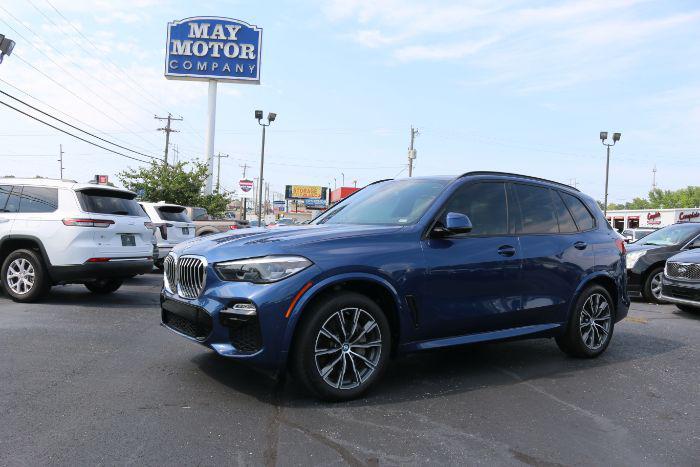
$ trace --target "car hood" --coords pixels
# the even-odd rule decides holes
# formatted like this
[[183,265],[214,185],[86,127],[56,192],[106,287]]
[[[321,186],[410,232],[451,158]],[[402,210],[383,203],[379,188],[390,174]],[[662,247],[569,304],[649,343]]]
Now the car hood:
[[668,259],[670,261],[682,262],[687,263],[700,263],[700,250],[687,250],[677,254]]
[[626,251],[628,252],[643,251],[659,249],[663,248],[668,250],[669,246],[652,245],[645,245],[637,243],[632,243],[626,246]]
[[253,257],[277,254],[299,254],[300,249],[307,250],[306,246],[310,244],[319,245],[320,243],[360,237],[386,235],[397,232],[406,227],[400,226],[379,226],[357,225],[323,224],[317,225],[291,226],[280,229],[254,228],[242,229],[214,235],[199,237],[177,245],[173,250],[177,255],[190,254],[203,256],[207,258],[210,263],[225,260]]

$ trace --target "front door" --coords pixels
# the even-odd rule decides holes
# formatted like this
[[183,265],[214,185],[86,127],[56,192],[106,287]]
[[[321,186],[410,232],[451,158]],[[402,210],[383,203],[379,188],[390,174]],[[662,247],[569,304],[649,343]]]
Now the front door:
[[447,212],[465,213],[472,220],[473,230],[469,233],[440,238],[427,238],[421,242],[426,262],[426,280],[421,302],[421,315],[425,316],[420,325],[421,338],[428,339],[461,335],[507,328],[513,314],[519,310],[521,301],[520,280],[521,259],[518,241],[509,223],[509,202],[505,184],[501,182],[480,182],[465,184],[454,193],[442,211],[438,223],[443,221]]

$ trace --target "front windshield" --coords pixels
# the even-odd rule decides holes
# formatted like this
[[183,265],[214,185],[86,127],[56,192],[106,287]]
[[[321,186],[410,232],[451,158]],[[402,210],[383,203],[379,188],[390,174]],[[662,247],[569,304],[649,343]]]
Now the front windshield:
[[698,230],[686,225],[672,225],[649,234],[636,243],[643,245],[669,246],[678,245],[689,240],[689,237]]
[[368,186],[330,209],[313,221],[314,224],[365,224],[388,225],[406,225],[415,223],[419,219],[449,182],[449,180],[410,179],[383,182]]

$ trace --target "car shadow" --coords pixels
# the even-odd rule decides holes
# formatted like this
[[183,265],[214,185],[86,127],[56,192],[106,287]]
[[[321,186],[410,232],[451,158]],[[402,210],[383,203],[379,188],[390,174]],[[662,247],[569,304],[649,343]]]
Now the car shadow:
[[[639,334],[619,330],[605,354],[596,359],[578,359],[567,357],[559,351],[553,340],[543,339],[475,345],[417,353],[391,361],[387,371],[381,381],[363,398],[339,404],[346,407],[383,405],[436,398],[467,392],[489,386],[510,385],[542,378],[564,379],[576,376],[579,372],[633,360],[644,359],[675,350],[685,345],[679,342],[654,336],[644,336],[645,346],[638,346]],[[235,391],[241,392],[271,405],[286,407],[313,407],[324,403],[309,396],[301,386],[291,378],[273,379],[240,362],[227,359],[209,351],[191,359],[204,374]]]

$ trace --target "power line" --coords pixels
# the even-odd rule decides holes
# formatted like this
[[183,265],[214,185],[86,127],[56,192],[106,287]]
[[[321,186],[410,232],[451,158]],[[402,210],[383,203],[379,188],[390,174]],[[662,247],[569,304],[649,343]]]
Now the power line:
[[[164,109],[164,107],[149,95],[148,91],[144,88],[127,73],[120,68],[120,66],[115,63],[108,57],[104,57],[104,60],[124,76],[129,83],[134,83],[129,85],[138,92],[143,92],[142,97],[157,107]],[[91,39],[87,37],[65,16],[49,0],[45,0],[48,5],[86,42],[101,55],[101,52]],[[68,37],[84,51],[99,60],[102,60],[101,56],[96,56],[84,48],[81,43],[64,32],[64,34]],[[50,19],[29,0],[33,7],[38,11],[46,18],[54,24]]]
[[41,123],[84,142],[100,148],[107,151],[121,156],[129,159],[144,163],[148,163],[150,162],[133,157],[111,149],[98,144],[76,135],[49,123],[42,120],[30,114],[8,104],[6,102],[0,101],[0,105],[1,104]]
[[20,99],[4,91],[0,90],[0,93],[14,100],[19,102],[32,109],[38,112],[62,123],[70,127],[95,138],[102,141],[112,145],[136,154],[141,155],[153,159],[157,159],[156,157],[140,152],[118,144],[112,142],[106,139],[100,137],[92,133],[82,129],[48,113],[31,105]]
[[[41,74],[48,79],[87,105],[100,113],[110,120],[114,122],[121,127],[131,133],[131,131],[117,120],[113,118],[102,110],[92,104],[57,81],[53,79],[53,78],[22,58],[22,57],[15,53],[13,55],[13,59],[17,59]],[[149,144],[153,144],[151,143],[135,133],[133,134]]]

